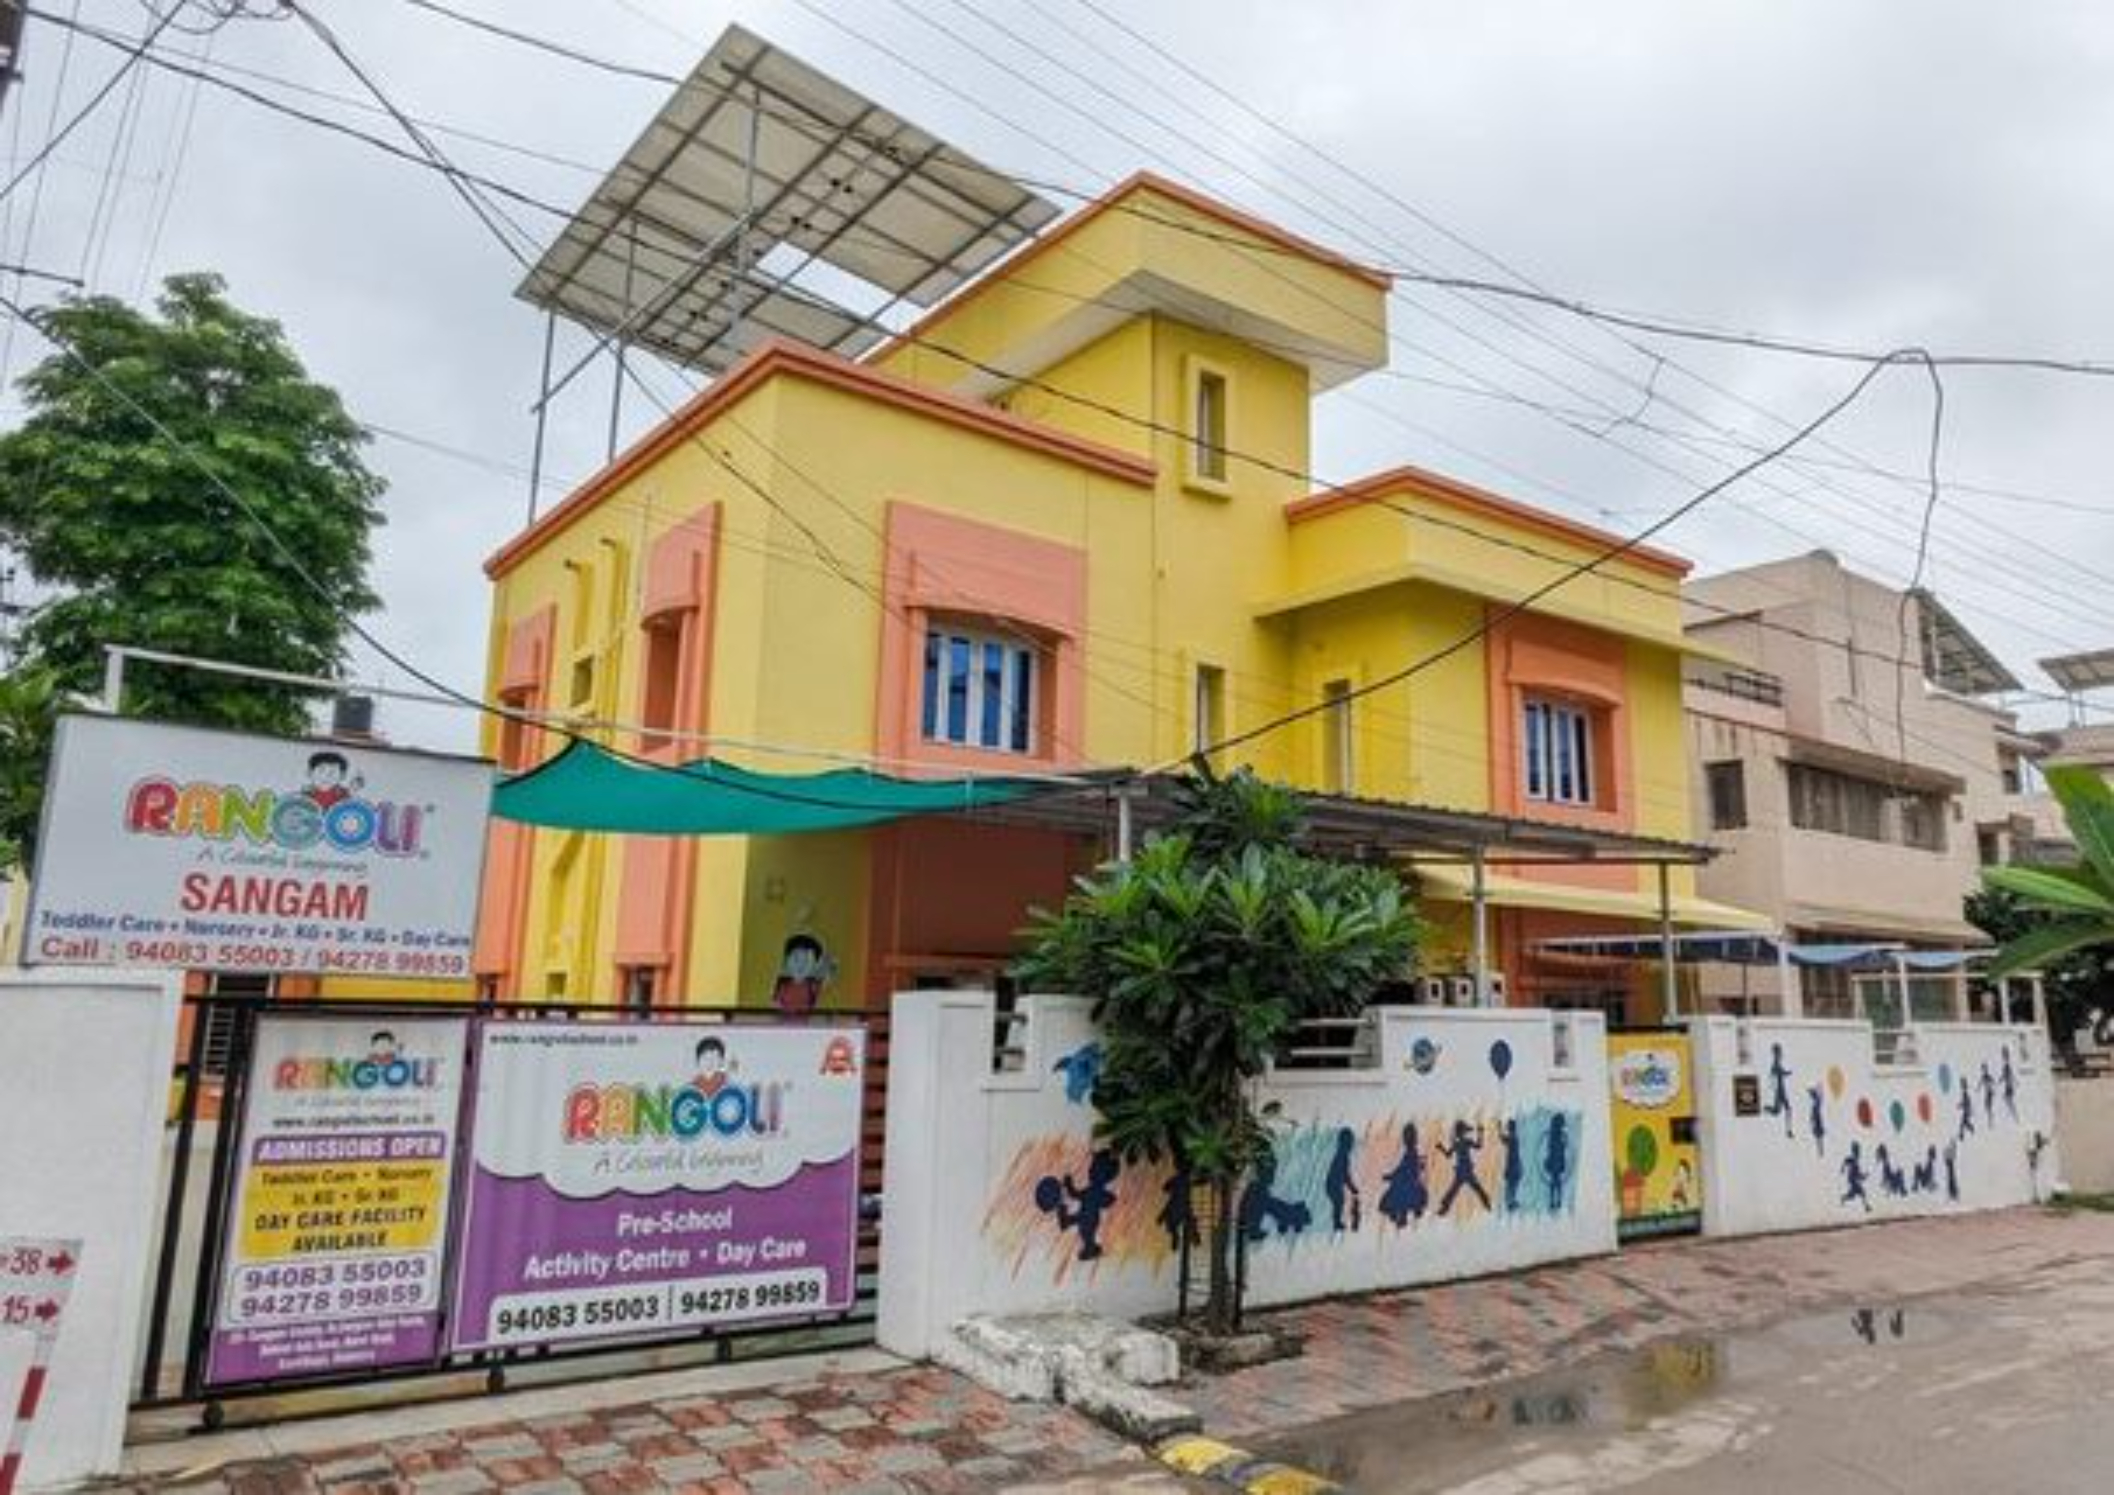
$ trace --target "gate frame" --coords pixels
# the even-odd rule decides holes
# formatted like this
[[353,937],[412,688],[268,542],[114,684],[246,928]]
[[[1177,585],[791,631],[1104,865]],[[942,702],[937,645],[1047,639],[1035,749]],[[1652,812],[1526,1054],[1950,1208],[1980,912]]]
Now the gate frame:
[[[268,1397],[298,1397],[334,1389],[483,1374],[485,1395],[504,1390],[511,1366],[539,1366],[699,1348],[699,1363],[724,1364],[737,1359],[736,1347],[787,1335],[855,1331],[839,1348],[872,1343],[877,1291],[889,1014],[883,1009],[823,1009],[792,1015],[756,1004],[652,1004],[575,1000],[547,1001],[293,998],[246,994],[185,994],[182,1006],[192,1025],[176,1080],[181,1090],[149,1303],[145,1353],[131,1412],[197,1407],[206,1431],[223,1426],[228,1403]],[[478,1019],[567,1021],[600,1017],[619,1021],[803,1027],[857,1025],[866,1033],[857,1170],[859,1205],[853,1267],[854,1305],[843,1313],[806,1315],[743,1326],[697,1329],[608,1343],[528,1346],[450,1354],[443,1341],[429,1361],[227,1386],[206,1384],[207,1353],[224,1269],[257,1023],[269,1015],[377,1020],[449,1017],[471,1020],[466,1064],[474,1068]],[[177,1386],[166,1390],[163,1366],[188,1225],[197,1224],[197,1256]],[[191,1223],[187,1203],[203,1097],[216,1086],[220,1097],[202,1218]],[[216,1081],[204,1075],[210,1020],[221,1013],[233,1019],[224,1071]],[[470,1129],[458,1128],[453,1163],[458,1175],[469,1159]],[[451,1199],[447,1235],[452,1245],[459,1200]],[[616,1373],[649,1374],[673,1368],[659,1363]],[[452,1306],[444,1289],[440,1320],[445,1325]],[[466,1072],[464,1103],[474,1076]],[[775,1353],[806,1353],[812,1345]]]

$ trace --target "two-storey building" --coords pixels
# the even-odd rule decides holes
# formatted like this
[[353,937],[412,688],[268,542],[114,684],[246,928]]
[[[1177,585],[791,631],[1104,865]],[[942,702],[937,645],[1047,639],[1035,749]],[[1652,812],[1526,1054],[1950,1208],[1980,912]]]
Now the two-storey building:
[[[1092,203],[859,363],[784,342],[763,346],[492,557],[491,695],[519,709],[637,725],[617,746],[668,763],[704,755],[787,773],[868,761],[891,773],[1071,770],[1166,763],[1310,705],[1312,714],[1239,743],[1220,758],[1313,790],[1680,842],[1691,830],[1682,707],[1681,559],[1641,547],[1514,613],[1511,605],[1610,546],[1605,534],[1411,466],[1333,488],[1310,481],[1314,399],[1388,361],[1388,277],[1165,180],[1139,176]],[[832,834],[683,838],[499,828],[490,851],[477,969],[485,990],[517,995],[767,996],[790,950],[834,970],[828,1000],[861,1004],[907,986],[986,977],[1009,957],[1029,906],[1054,901],[1103,847],[1062,829],[929,818]],[[1655,928],[1661,904],[1651,869],[1620,860],[1563,867],[1486,866],[1489,936],[1514,1000],[1625,1001],[1630,978],[1536,962],[1529,947],[1543,935]],[[1455,862],[1420,869],[1440,967],[1466,959],[1471,871]],[[508,770],[526,769],[556,746],[552,735],[507,723],[486,744]],[[1739,914],[1699,903],[1682,868],[1666,890],[1679,923],[1721,925]]]

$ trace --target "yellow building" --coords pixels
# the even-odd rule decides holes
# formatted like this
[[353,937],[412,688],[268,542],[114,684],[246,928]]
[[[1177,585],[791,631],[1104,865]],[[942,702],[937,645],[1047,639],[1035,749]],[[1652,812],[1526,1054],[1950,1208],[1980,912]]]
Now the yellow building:
[[[1386,363],[1388,278],[1172,183],[1141,175],[1094,202],[859,364],[785,342],[762,347],[494,556],[489,695],[519,709],[635,724],[614,745],[668,762],[704,754],[783,773],[869,760],[886,769],[1049,771],[1162,763],[1313,702],[1327,707],[1225,755],[1307,788],[1680,840],[1691,832],[1680,687],[1679,559],[1640,548],[1473,638],[1494,613],[1613,543],[1604,533],[1409,467],[1319,494],[1308,479],[1313,398]],[[489,860],[477,968],[483,989],[501,995],[765,1000],[792,941],[835,962],[829,1001],[858,1004],[907,986],[987,974],[1006,958],[1029,903],[1054,901],[1100,846],[1054,830],[930,819],[852,833],[687,839],[498,828]],[[1606,977],[1537,967],[1523,952],[1541,934],[1634,929],[1657,918],[1657,888],[1637,865],[1494,872],[1495,942],[1515,999],[1609,1000]],[[1433,866],[1423,875],[1449,960],[1461,959],[1465,871]],[[485,748],[513,770],[556,747],[552,734],[493,725]],[[1438,662],[1368,697],[1348,694],[1432,654]],[[1710,921],[1678,873],[1677,913]]]

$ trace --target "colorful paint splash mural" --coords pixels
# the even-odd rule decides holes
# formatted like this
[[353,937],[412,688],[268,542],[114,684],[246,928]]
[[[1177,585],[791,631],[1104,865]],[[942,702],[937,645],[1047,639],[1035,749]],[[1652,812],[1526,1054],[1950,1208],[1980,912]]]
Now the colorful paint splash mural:
[[[1251,1179],[1236,1202],[1236,1222],[1251,1249],[1321,1249],[1353,1237],[1381,1241],[1451,1221],[1454,1226],[1525,1224],[1575,1212],[1584,1117],[1579,1111],[1534,1104],[1514,1111],[1381,1118],[1359,1126],[1306,1124],[1279,1136],[1273,1159]],[[1020,1146],[987,1203],[983,1228],[1017,1275],[1033,1266],[1061,1283],[1074,1272],[1094,1273],[1104,1264],[1162,1269],[1172,1263],[1183,1240],[1197,1241],[1197,1223],[1186,1181],[1169,1167],[1129,1167],[1082,1135],[1040,1137]]]

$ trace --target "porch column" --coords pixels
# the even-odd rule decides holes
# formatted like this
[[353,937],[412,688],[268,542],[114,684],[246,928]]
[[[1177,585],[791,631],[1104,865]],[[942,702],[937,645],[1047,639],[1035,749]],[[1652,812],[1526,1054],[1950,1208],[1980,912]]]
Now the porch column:
[[1895,959],[1897,987],[1902,1009],[1901,1025],[1904,1030],[1910,1026],[1913,1020],[1912,1001],[1912,989],[1908,963],[1904,954],[1896,954]]
[[1667,862],[1661,861],[1656,865],[1658,902],[1663,1013],[1667,1020],[1674,1019],[1678,1010],[1678,985],[1671,909],[1670,870]]
[[1133,826],[1132,807],[1129,786],[1125,785],[1116,789],[1117,831],[1117,858],[1120,863],[1128,864],[1132,860],[1133,848]]
[[1774,939],[1780,986],[1779,1011],[1781,1015],[1794,1018],[1803,1016],[1803,1007],[1801,979],[1790,957],[1787,938],[1780,932]]
[[[2038,971],[2028,974],[2033,1024],[2036,1029],[2053,1043],[2053,1036],[2049,1031],[2049,1019],[2046,997],[2044,976]],[[2008,1007],[2008,990],[2010,978],[2006,978],[2002,987]]]
[[[1964,962],[1954,971],[1953,1012],[1955,1021],[1964,1023],[1970,1020],[1971,1015],[1967,972]],[[2000,996],[1999,1001],[2005,1000]]]
[[1471,971],[1474,984],[1476,1007],[1490,1006],[1488,974],[1488,914],[1484,848],[1479,844],[1471,849],[1471,893],[1472,927]]

